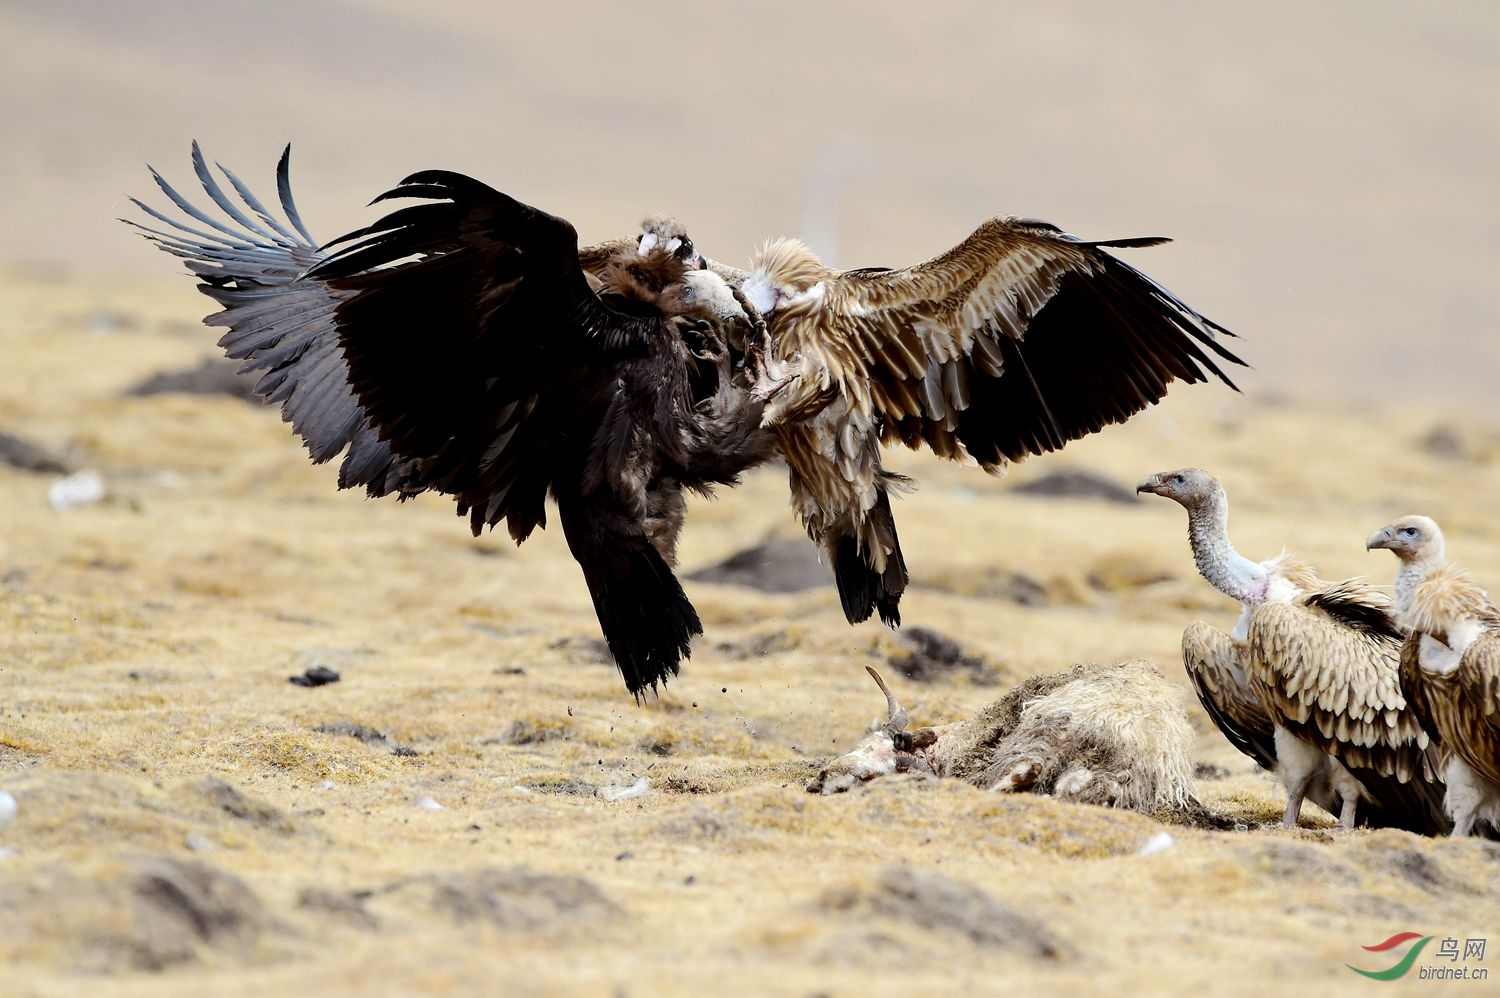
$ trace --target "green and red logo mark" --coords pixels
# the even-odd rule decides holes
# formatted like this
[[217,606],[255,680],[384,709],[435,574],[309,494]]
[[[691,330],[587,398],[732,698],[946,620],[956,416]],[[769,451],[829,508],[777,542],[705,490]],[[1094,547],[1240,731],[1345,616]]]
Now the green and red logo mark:
[[1397,963],[1385,970],[1379,971],[1366,970],[1347,964],[1345,965],[1357,973],[1372,979],[1384,981],[1394,980],[1403,976],[1410,970],[1421,951],[1434,936],[1423,936],[1416,932],[1401,932],[1380,943],[1362,947],[1366,951],[1379,952],[1389,951],[1413,939],[1418,940]]

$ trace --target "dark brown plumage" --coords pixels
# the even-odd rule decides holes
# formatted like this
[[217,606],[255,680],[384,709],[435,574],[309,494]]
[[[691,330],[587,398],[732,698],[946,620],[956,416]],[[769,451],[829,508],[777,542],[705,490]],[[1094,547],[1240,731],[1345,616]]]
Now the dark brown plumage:
[[226,170],[240,203],[228,196],[193,145],[193,164],[205,191],[233,225],[195,208],[153,171],[160,188],[200,229],[135,202],[171,230],[146,229],[148,236],[202,279],[201,290],[225,307],[204,321],[229,327],[220,344],[247,369],[264,371],[256,394],[279,405],[318,463],[343,453],[339,487],[363,486],[373,496],[437,491],[452,496],[475,532],[503,521],[518,544],[546,522],[545,497],[552,494],[570,550],[584,572],[602,628],[630,691],[637,695],[675,674],[701,624],[671,570],[684,489],[708,490],[768,456],[759,400],[731,391],[724,304],[734,300],[712,272],[692,271],[665,247],[642,256],[634,251],[597,261],[598,294],[581,269],[576,233],[570,224],[459,174],[425,170],[376,198],[419,200],[320,248],[308,233],[291,198],[286,153],[277,168],[283,222]]

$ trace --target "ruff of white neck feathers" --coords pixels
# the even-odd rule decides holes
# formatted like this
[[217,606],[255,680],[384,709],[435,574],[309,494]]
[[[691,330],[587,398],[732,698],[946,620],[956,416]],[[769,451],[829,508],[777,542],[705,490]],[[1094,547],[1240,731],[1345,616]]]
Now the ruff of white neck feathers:
[[1418,556],[1401,562],[1396,575],[1394,585],[1394,602],[1398,620],[1404,623],[1408,620],[1416,590],[1431,573],[1444,565],[1446,557],[1443,539],[1439,537],[1428,540]]
[[1196,565],[1201,575],[1216,589],[1245,605],[1257,605],[1265,600],[1269,586],[1269,572],[1263,566],[1240,555],[1231,544],[1228,534],[1228,499],[1221,489],[1189,509],[1189,537]]

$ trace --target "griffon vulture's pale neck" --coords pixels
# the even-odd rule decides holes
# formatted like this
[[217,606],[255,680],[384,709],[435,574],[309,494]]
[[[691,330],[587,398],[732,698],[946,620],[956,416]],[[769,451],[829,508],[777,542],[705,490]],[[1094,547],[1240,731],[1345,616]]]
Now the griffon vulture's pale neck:
[[1429,539],[1413,557],[1401,560],[1394,582],[1394,601],[1398,619],[1404,622],[1409,620],[1413,605],[1413,600],[1418,588],[1428,576],[1442,567],[1446,560],[1445,545],[1441,537]]
[[1265,600],[1269,586],[1269,572],[1265,567],[1239,554],[1231,544],[1228,533],[1228,499],[1222,488],[1214,488],[1188,509],[1189,523],[1189,538],[1196,566],[1204,578],[1219,591],[1242,603],[1253,605]]
[[824,306],[830,280],[837,275],[807,247],[797,239],[780,238],[767,241],[751,259],[749,274],[743,285],[744,294],[758,310],[773,321],[791,314],[802,314],[819,309]]

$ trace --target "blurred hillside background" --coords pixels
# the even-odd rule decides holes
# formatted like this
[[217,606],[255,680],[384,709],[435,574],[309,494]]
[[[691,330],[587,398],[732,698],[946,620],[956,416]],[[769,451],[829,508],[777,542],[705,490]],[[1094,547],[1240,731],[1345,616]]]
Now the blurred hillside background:
[[1357,400],[1402,391],[1484,411],[1500,360],[1495,260],[1500,246],[1500,5],[1479,0],[1422,6],[1390,1],[1181,5],[1174,3],[966,4],[721,2],[546,4],[262,1],[248,4],[13,0],[0,6],[0,265],[16,276],[181,285],[185,319],[203,311],[174,266],[115,222],[131,193],[160,203],[143,165],[149,161],[188,190],[190,138],[266,195],[282,143],[293,142],[293,183],[313,234],[328,239],[373,218],[367,200],[417,168],[455,168],[574,221],[585,241],[629,232],[649,210],[679,214],[708,254],[740,264],[767,235],[800,234],[839,266],[910,264],[950,246],[992,213],[1032,214],[1089,237],[1170,234],[1171,246],[1129,254],[1131,260],[1243,336],[1242,353],[1257,369],[1241,381],[1251,393],[1326,391]]

